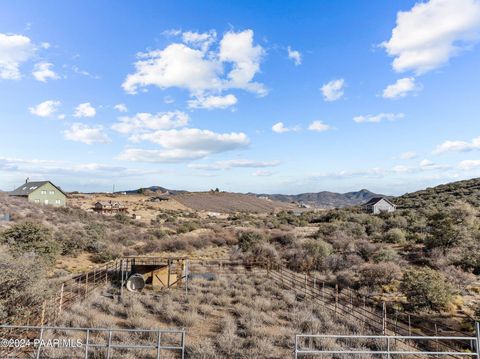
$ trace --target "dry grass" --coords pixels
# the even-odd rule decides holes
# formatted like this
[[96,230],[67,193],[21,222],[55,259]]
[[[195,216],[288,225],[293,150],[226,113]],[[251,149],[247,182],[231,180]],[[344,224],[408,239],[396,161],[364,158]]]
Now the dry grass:
[[[267,277],[265,272],[246,275],[243,271],[232,271],[227,274],[217,275],[215,280],[191,279],[187,298],[183,288],[175,288],[157,293],[147,290],[141,293],[132,293],[126,292],[120,301],[108,297],[106,288],[103,293],[98,292],[83,303],[78,303],[64,315],[63,324],[70,326],[86,326],[128,328],[160,328],[185,327],[187,335],[187,358],[281,358],[292,357],[293,351],[294,335],[300,333],[339,333],[348,334],[368,331],[361,325],[340,319],[334,319],[331,312],[310,303],[297,301],[294,293],[279,288]],[[324,346],[342,344],[325,342]]]
[[295,207],[289,204],[277,201],[273,201],[262,199],[252,195],[222,192],[197,192],[193,193],[185,193],[174,195],[175,200],[179,202],[185,206],[195,210],[203,210],[215,212],[231,213],[241,211],[252,213],[269,213],[278,210],[292,209]]

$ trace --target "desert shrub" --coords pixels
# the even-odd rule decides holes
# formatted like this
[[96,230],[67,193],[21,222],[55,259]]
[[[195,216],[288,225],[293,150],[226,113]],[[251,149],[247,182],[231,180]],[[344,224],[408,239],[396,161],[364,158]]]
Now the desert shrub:
[[256,262],[265,263],[268,267],[279,262],[279,256],[274,246],[268,243],[256,243],[249,251],[245,257],[246,260],[250,262]]
[[367,264],[362,267],[359,272],[360,276],[360,285],[372,288],[377,287],[388,284],[395,280],[401,278],[401,271],[400,267],[396,264],[392,263],[381,262],[376,264]]
[[400,214],[398,213],[382,213],[381,216],[385,217],[384,226],[384,230],[387,231],[391,229],[397,228],[400,229],[405,229],[408,227],[408,223],[407,219]]
[[314,268],[319,270],[325,268],[325,259],[333,253],[332,245],[324,241],[319,239],[315,240],[315,239],[304,241],[303,246],[307,257],[309,257],[312,263]]
[[50,229],[45,227],[40,223],[27,221],[15,225],[3,232],[0,237],[3,243],[8,244],[15,254],[22,254],[28,252],[33,252],[48,260],[52,260],[60,253],[60,247],[56,242],[52,240],[52,233]]
[[96,252],[91,255],[91,260],[96,263],[102,263],[110,261],[115,259],[121,256],[122,254],[121,248],[119,246],[109,245],[105,245],[105,244],[100,248],[98,248]]
[[331,234],[328,238],[329,243],[331,243],[334,249],[339,252],[353,252],[355,249],[355,243],[356,237],[351,235],[346,232],[342,230],[337,230]]
[[131,218],[130,218],[124,213],[116,213],[113,218],[117,221],[123,224],[128,224],[132,222]]
[[370,259],[377,248],[377,245],[366,240],[362,240],[355,243],[356,251],[356,252],[363,260],[367,261],[370,260]]
[[328,222],[330,223],[320,223],[319,226],[318,231],[315,237],[318,238],[323,239],[329,236],[340,228],[340,224],[336,222],[332,223]]
[[392,248],[385,248],[380,250],[372,256],[373,260],[373,261],[377,263],[382,262],[390,262],[398,260],[399,256],[396,250]]
[[92,242],[105,240],[106,234],[106,227],[104,223],[98,222],[92,222],[85,226],[85,230],[88,236]]
[[47,267],[44,261],[37,255],[33,253],[23,253],[15,257],[6,252],[3,253],[0,247],[0,270],[2,274],[0,277],[0,307],[0,320],[4,325],[10,321],[5,319],[28,313],[28,311],[40,308],[42,302],[48,294],[46,290],[48,287],[45,280]]
[[478,321],[480,321],[480,303],[477,303],[474,313],[474,318]]
[[197,222],[189,221],[181,224],[177,229],[177,233],[181,234],[190,232],[199,228],[199,224]]
[[157,239],[161,239],[166,237],[168,234],[164,229],[158,228],[154,228],[150,230],[149,233],[151,235]]
[[480,239],[478,235],[476,237],[462,242],[458,249],[460,253],[458,257],[453,263],[457,265],[467,271],[470,271],[477,275],[480,275]]
[[241,250],[245,252],[247,251],[257,244],[265,240],[264,236],[260,233],[255,231],[244,231],[239,233],[238,238],[238,243]]
[[62,226],[56,231],[54,235],[54,239],[61,247],[61,255],[75,255],[82,251],[91,246],[90,240],[86,233],[82,227],[66,226]]
[[365,221],[365,231],[368,236],[370,236],[376,233],[379,233],[382,229],[384,222],[380,217],[376,216],[369,215],[367,219]]
[[407,306],[415,310],[424,309],[439,310],[444,308],[450,303],[452,296],[452,289],[440,272],[439,272],[426,267],[424,268],[408,270],[404,273],[400,288],[405,295],[408,302]]
[[305,219],[300,216],[295,215],[293,212],[289,211],[281,211],[276,214],[276,218],[280,224],[285,224],[297,226],[304,226],[308,223]]
[[337,283],[340,289],[345,288],[354,288],[357,281],[357,279],[354,273],[350,270],[342,270],[336,274],[336,285]]
[[271,241],[278,244],[283,246],[287,246],[292,245],[295,241],[295,237],[292,233],[276,232],[277,233],[273,233],[271,237]]
[[406,240],[405,232],[402,229],[398,228],[394,228],[390,229],[385,233],[383,237],[383,241],[390,243],[400,244],[405,242]]
[[188,244],[186,240],[184,240],[177,238],[173,238],[175,239],[169,239],[161,241],[161,246],[160,244],[161,251],[169,251],[173,252],[178,251],[185,250],[188,248]]
[[284,257],[287,262],[287,267],[295,271],[301,272],[310,271],[314,268],[315,264],[313,256],[308,256],[305,249],[301,247],[295,247],[285,252]]
[[435,212],[428,217],[427,228],[428,235],[425,240],[425,245],[428,249],[439,248],[443,249],[445,253],[446,250],[458,244],[463,241],[468,241],[471,237],[472,233],[475,233],[478,228],[478,220],[476,216],[476,210],[470,205],[463,203],[456,203],[454,206],[447,209],[443,209]]

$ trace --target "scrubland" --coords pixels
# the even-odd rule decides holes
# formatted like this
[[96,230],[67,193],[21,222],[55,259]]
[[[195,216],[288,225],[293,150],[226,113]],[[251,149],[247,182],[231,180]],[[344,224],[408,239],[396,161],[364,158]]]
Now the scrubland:
[[[33,205],[23,200],[0,195],[0,213],[10,213],[13,221],[0,223],[0,268],[5,275],[0,278],[0,319],[8,320],[27,307],[39,306],[61,280],[89,266],[127,255],[168,255],[196,253],[221,253],[227,259],[280,264],[300,273],[313,273],[328,284],[351,288],[371,297],[426,317],[438,317],[461,330],[470,331],[472,319],[480,317],[480,222],[478,208],[480,201],[480,181],[472,180],[425,190],[393,199],[399,205],[396,213],[373,216],[356,207],[298,214],[286,211],[266,214],[235,212],[221,218],[208,218],[193,210],[160,210],[149,223],[135,221],[123,215],[108,217],[86,212],[76,208],[56,208]],[[192,334],[188,349],[198,357],[209,357],[209,352],[240,351],[261,357],[262,350],[271,350],[282,355],[290,348],[293,332],[348,332],[356,329],[332,318],[320,308],[310,308],[308,303],[294,301],[289,293],[281,293],[267,281],[259,286],[258,278],[240,278],[232,283],[220,278],[214,282],[197,281],[191,289],[199,293],[185,301],[180,290],[158,294],[126,295],[121,304],[106,299],[99,294],[88,303],[80,303],[73,308],[70,325],[82,325],[88,322],[92,325],[152,326],[157,325],[197,328],[207,336],[198,342]],[[163,308],[173,307],[175,316],[163,317],[168,313],[148,304],[149,300]],[[310,327],[291,316],[295,313],[310,319]],[[228,344],[219,342],[222,337],[239,339]],[[96,312],[82,311],[83,304],[93,308]],[[128,318],[127,309],[139,313]],[[83,265],[74,267],[75,260]]]

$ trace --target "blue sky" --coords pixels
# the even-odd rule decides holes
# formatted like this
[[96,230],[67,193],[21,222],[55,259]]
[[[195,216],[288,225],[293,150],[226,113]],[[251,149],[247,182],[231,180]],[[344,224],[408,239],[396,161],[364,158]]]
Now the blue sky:
[[364,188],[388,194],[398,194],[446,182],[480,176],[480,70],[480,0],[378,1],[333,1],[201,1],[81,1],[4,2],[0,3],[0,189],[9,190],[26,179],[51,179],[67,190],[101,191],[153,185],[177,189],[204,190],[217,187],[227,191],[272,193],[295,193],[327,190],[344,192]]

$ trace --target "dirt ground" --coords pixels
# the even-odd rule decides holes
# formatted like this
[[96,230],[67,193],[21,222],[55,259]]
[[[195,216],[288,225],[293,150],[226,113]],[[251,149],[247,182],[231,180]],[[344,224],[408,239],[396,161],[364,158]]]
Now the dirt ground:
[[[295,334],[307,332],[327,332],[350,333],[356,330],[366,330],[357,323],[347,322],[340,319],[333,320],[331,313],[324,309],[297,299],[293,292],[280,288],[269,279],[266,271],[247,272],[242,268],[229,268],[208,279],[202,278],[201,273],[207,273],[211,268],[199,269],[191,272],[198,274],[188,283],[188,294],[185,293],[184,285],[159,292],[145,290],[140,293],[133,293],[125,291],[120,300],[116,298],[117,289],[108,287],[100,289],[83,302],[76,304],[66,312],[61,323],[68,326],[87,327],[142,328],[186,328],[186,358],[283,358],[292,357]],[[146,351],[125,350],[117,353],[115,357],[124,358],[154,358]],[[166,352],[161,355],[166,358],[175,357],[171,352]],[[125,342],[136,338],[118,338]]]
[[69,196],[68,200],[69,204],[75,207],[81,208],[87,211],[93,211],[92,208],[96,202],[100,201],[102,202],[117,201],[126,206],[128,215],[132,217],[133,213],[139,221],[149,223],[151,219],[154,219],[161,210],[191,211],[190,209],[173,198],[163,201],[154,202],[150,201],[152,196],[148,196],[141,194],[126,195],[118,194],[74,194]]

